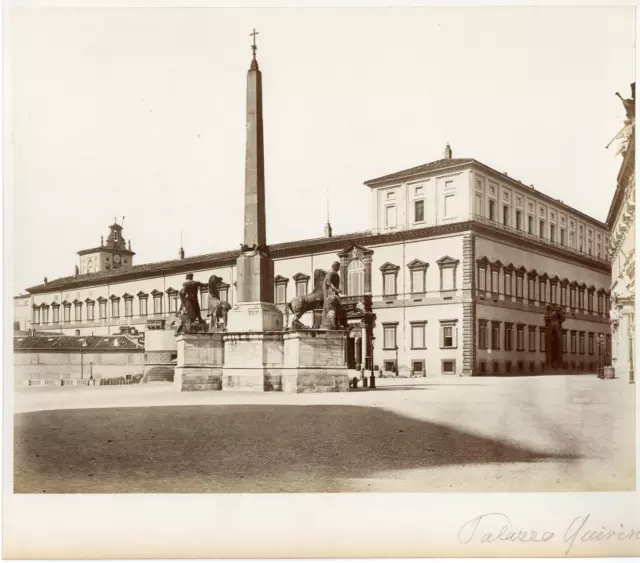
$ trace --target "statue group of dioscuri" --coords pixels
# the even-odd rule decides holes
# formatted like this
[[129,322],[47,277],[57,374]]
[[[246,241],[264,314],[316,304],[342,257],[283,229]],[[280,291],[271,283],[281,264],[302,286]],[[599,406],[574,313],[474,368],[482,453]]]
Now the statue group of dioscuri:
[[[179,294],[180,300],[180,307],[176,314],[180,321],[175,333],[221,332],[225,331],[227,326],[227,318],[231,305],[226,301],[221,301],[219,286],[222,281],[220,277],[212,274],[207,285],[193,279],[193,274],[188,273]],[[322,309],[322,317],[320,328],[328,330],[337,330],[347,327],[346,314],[340,299],[340,262],[334,262],[328,272],[316,269],[314,277],[314,290],[309,294],[293,298],[288,304],[287,309],[295,315],[291,325],[291,329],[309,329],[299,320],[306,312]],[[200,290],[204,287],[208,287],[209,298],[207,316],[209,324],[203,319],[199,300]]]

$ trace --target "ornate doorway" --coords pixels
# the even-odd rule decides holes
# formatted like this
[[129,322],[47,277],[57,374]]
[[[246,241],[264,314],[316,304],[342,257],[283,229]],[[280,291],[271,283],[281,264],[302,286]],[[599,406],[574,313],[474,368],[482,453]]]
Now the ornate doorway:
[[546,365],[548,369],[558,370],[563,368],[562,331],[562,327],[565,317],[561,307],[549,305],[547,308],[547,312],[544,317],[546,330]]

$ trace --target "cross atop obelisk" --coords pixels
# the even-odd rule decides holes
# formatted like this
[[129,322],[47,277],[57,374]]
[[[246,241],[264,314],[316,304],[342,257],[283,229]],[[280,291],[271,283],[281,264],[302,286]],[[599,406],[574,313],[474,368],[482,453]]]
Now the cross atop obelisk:
[[258,65],[256,57],[257,46],[256,43],[256,35],[259,34],[254,28],[252,33],[248,35],[253,36],[253,42],[252,46],[253,56],[251,66],[251,70],[258,70]]

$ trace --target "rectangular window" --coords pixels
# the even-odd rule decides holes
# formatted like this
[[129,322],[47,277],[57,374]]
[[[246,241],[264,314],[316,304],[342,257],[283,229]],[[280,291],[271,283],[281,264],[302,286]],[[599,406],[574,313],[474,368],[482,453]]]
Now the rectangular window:
[[451,194],[444,197],[444,218],[451,218],[455,217],[455,196]]
[[539,344],[540,352],[546,352],[546,337],[547,337],[546,333],[546,329],[542,328],[540,328],[539,335]]
[[483,213],[482,199],[482,195],[478,194],[476,194],[475,199],[475,213],[478,215],[482,215]]
[[141,297],[139,301],[140,310],[140,314],[141,316],[145,316],[148,314],[147,299],[146,297]]
[[75,311],[74,312],[74,318],[75,322],[81,322],[82,320],[82,304],[77,302],[74,306]]
[[100,301],[99,304],[99,315],[100,319],[105,319],[107,318],[106,301]]
[[411,323],[411,347],[414,349],[421,349],[426,347],[425,340],[425,323]]
[[546,301],[546,282],[542,281],[540,281],[539,288],[539,300],[543,305]]
[[413,293],[420,293],[424,292],[424,279],[425,277],[424,270],[413,270],[411,273],[411,285]]
[[395,205],[391,206],[387,206],[385,209],[385,226],[388,228],[392,228],[396,227],[396,209]]
[[[162,314],[162,295],[156,295],[153,297],[154,311],[154,315]],[[205,292],[201,292],[202,302],[202,310],[206,310],[207,308],[205,304],[205,295],[209,295]]]
[[535,300],[535,281],[533,278],[529,278],[528,291],[528,299],[531,300]]
[[70,321],[70,314],[71,306],[69,305],[64,305],[64,321],[65,323],[69,323]]
[[589,292],[588,295],[588,310],[589,312],[593,312],[593,292]]
[[560,229],[560,243],[563,247],[565,244],[565,229]]
[[55,324],[59,323],[59,307],[53,307],[53,323]]
[[279,303],[286,303],[286,285],[284,284],[277,284],[276,289],[276,302]]
[[493,200],[489,200],[489,218],[491,221],[495,221],[495,201]]
[[511,282],[512,278],[511,273],[505,273],[505,281],[504,294],[507,296],[511,296],[512,294]]
[[297,282],[296,283],[296,296],[301,297],[307,294],[307,282],[305,281],[299,281]]
[[536,331],[535,327],[529,327],[529,331],[528,335],[529,339],[529,351],[531,352],[535,352],[536,350]]
[[220,288],[220,295],[219,297],[221,302],[229,302],[228,294],[229,290],[229,289],[225,287],[226,288]]
[[576,352],[577,336],[576,331],[571,331],[571,354],[576,354]]
[[486,287],[485,285],[486,279],[486,269],[484,268],[478,268],[478,286],[479,290],[484,291],[485,291]]
[[412,371],[415,375],[416,374],[424,373],[424,362],[419,360],[415,360],[413,361],[412,362]]
[[132,317],[133,315],[132,299],[126,299],[125,302],[125,317]]
[[491,348],[494,350],[500,350],[500,322],[492,321],[492,328],[491,326],[492,335]]
[[396,273],[385,273],[383,276],[383,289],[384,295],[396,295],[397,291],[396,290]]
[[575,249],[574,240],[574,233],[572,232],[570,232],[569,237],[569,247],[573,249],[574,247]]
[[588,340],[589,354],[592,355],[594,354],[594,333],[589,333],[588,338]]
[[517,210],[516,213],[516,229],[518,230],[522,230],[522,215],[521,211]]
[[576,298],[576,291],[575,287],[572,287],[570,293],[570,304],[571,308],[575,308],[577,307]]
[[554,243],[555,241],[555,225],[551,224],[550,227],[550,242]]
[[478,333],[478,347],[481,349],[488,349],[487,332],[487,321],[479,320]]
[[580,331],[579,336],[579,353],[581,354],[585,354],[585,333]]
[[178,293],[172,293],[168,294],[168,311],[169,313],[173,313],[177,312],[178,308]]
[[505,323],[504,338],[504,350],[508,350],[508,351],[512,350],[512,340],[513,324],[511,323]]
[[495,293],[499,293],[499,275],[498,271],[493,270],[492,273],[492,292]]
[[441,348],[457,348],[457,330],[455,321],[441,321],[441,342],[440,344]]
[[424,222],[424,200],[419,200],[414,202],[414,222]]
[[112,318],[119,318],[119,300],[115,299],[113,300],[112,301]]
[[517,340],[516,344],[517,346],[517,350],[519,351],[523,351],[524,349],[524,326],[522,325],[518,325],[517,328],[517,334],[516,332]]
[[395,360],[385,360],[384,363],[384,371],[387,372],[396,373],[396,365]]
[[95,303],[87,303],[87,320],[92,321],[93,321],[95,317],[94,304]]
[[543,220],[540,220],[539,223],[539,236],[540,238],[544,238],[545,234],[545,224]]
[[592,253],[592,241],[590,240],[588,240],[587,247],[588,251],[588,255],[591,255]]
[[516,297],[522,299],[523,295],[523,276],[517,276],[516,279]]
[[455,289],[454,268],[452,267],[442,267],[441,270],[441,290],[446,291]]
[[443,327],[443,343],[444,343],[443,347],[448,348],[452,348],[453,346],[453,327],[448,326],[444,326],[446,327]]
[[563,330],[562,333],[562,352],[564,353],[568,353],[568,344],[567,340],[568,338],[567,334],[567,330]]
[[528,218],[528,234],[533,235],[533,217],[529,215]]
[[391,326],[387,326],[383,326],[384,334],[384,349],[396,349],[396,325]]
[[48,324],[49,320],[49,309],[47,306],[43,306],[41,311],[41,320],[43,324]]
[[[209,296],[208,290],[200,291],[200,303],[201,310],[208,310]],[[157,312],[155,300],[160,297],[160,313],[162,313],[162,296],[154,296],[154,312]]]
[[596,254],[598,258],[601,258],[601,247],[600,243],[597,243],[596,248]]
[[442,363],[442,373],[452,375],[450,374],[455,374],[455,361],[453,360],[443,360]]
[[33,310],[33,317],[32,315],[33,323],[35,324],[39,324],[40,322],[40,308],[38,307],[34,307]]
[[503,206],[503,224],[504,226],[508,226],[509,224],[509,210],[508,206]]

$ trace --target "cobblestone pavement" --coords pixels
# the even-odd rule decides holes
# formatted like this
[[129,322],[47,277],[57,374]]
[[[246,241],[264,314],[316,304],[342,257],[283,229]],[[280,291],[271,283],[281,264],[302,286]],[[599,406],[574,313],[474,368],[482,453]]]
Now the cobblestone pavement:
[[606,491],[635,489],[635,388],[623,380],[603,381],[591,375],[505,378],[377,379],[378,388],[338,393],[289,395],[284,393],[210,392],[178,393],[170,384],[83,388],[16,388],[14,395],[15,429],[15,459],[14,486],[16,492],[78,493],[99,492],[389,492]]

